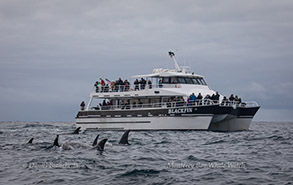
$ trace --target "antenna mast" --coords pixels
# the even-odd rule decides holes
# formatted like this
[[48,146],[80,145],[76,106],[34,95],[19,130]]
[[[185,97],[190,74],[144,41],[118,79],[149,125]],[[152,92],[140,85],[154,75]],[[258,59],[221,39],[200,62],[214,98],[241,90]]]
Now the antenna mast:
[[181,69],[178,64],[176,60],[174,52],[170,51],[169,50],[169,54],[170,56],[174,62],[175,68],[178,73],[179,71],[180,73]]

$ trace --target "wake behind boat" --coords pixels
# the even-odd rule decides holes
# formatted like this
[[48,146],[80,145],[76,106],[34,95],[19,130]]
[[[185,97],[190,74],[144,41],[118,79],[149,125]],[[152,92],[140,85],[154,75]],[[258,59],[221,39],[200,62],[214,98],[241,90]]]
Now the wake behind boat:
[[[90,129],[109,130],[201,130],[224,131],[233,131],[248,130],[251,122],[254,116],[260,107],[255,101],[242,101],[237,96],[231,95],[229,99],[208,87],[203,76],[192,73],[190,73],[187,67],[179,67],[173,52],[168,52],[173,61],[176,69],[154,69],[152,74],[132,76],[130,80],[105,81],[101,78],[101,82],[96,82],[94,90],[90,95],[90,99],[86,107],[84,101],[81,105],[81,109],[76,116],[76,127],[81,127],[82,130]],[[130,84],[133,80],[133,85]]]

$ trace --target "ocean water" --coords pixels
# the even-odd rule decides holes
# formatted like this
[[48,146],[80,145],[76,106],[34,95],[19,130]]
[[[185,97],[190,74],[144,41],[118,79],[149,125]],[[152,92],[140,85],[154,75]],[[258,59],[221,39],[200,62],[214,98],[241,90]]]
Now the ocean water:
[[[250,127],[250,131],[234,132],[187,131],[152,131],[130,132],[129,141],[131,145],[117,145],[123,133],[118,131],[87,131],[77,135],[67,134],[74,131],[74,123],[19,122],[0,122],[0,184],[68,184],[73,185],[78,184],[224,184],[293,184],[293,123],[283,122],[253,122]],[[91,145],[96,135],[100,135],[99,139],[108,138],[104,152],[100,152],[90,147],[71,150],[65,150],[51,146],[57,134],[61,135],[58,140],[61,144],[67,141],[74,141]],[[26,144],[33,137],[33,144]]]

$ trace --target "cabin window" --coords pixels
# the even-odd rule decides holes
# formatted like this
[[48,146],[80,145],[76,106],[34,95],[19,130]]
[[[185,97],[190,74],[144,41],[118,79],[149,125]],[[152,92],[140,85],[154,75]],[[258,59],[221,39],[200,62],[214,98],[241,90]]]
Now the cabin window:
[[201,83],[195,78],[192,78],[193,84],[197,84],[197,85]]
[[185,78],[186,83],[189,84],[194,84],[191,78]]
[[202,85],[207,85],[203,78],[200,78],[198,79]]
[[179,83],[184,84],[186,83],[184,78],[183,77],[179,77],[177,78]]
[[170,78],[168,77],[164,77],[162,81],[162,83],[170,83]]
[[173,84],[178,83],[178,81],[176,77],[171,77],[171,83]]

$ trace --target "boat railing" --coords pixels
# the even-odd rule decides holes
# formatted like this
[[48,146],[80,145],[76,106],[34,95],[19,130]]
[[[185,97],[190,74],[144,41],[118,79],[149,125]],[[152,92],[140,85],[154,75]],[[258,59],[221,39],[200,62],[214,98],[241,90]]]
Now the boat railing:
[[254,101],[245,101],[241,102],[237,101],[223,101],[221,102],[217,101],[216,104],[217,102],[220,106],[225,107],[235,107],[233,108],[240,107],[255,107],[260,106]]
[[91,107],[92,110],[118,110],[137,109],[156,108],[176,108],[181,107],[200,106],[219,105],[222,107],[231,107],[235,108],[240,107],[244,108],[253,107],[257,107],[258,105],[255,101],[251,101],[239,102],[235,101],[231,102],[223,102],[207,99],[204,99],[200,100],[192,101],[188,103],[185,101],[173,101],[169,102],[151,103],[147,104],[139,103],[130,104],[126,103],[125,104],[123,103],[119,105],[99,105],[96,107]]
[[134,104],[129,104],[111,105],[100,105],[96,107],[92,107],[91,109],[96,110],[118,110],[137,109],[156,108],[173,108],[193,106],[200,106],[215,105],[214,101],[206,99],[202,100],[201,100],[193,102],[190,104],[186,103],[185,101],[167,102],[156,103],[144,104],[140,103]]
[[179,84],[163,84],[165,85],[159,84],[154,84],[156,85],[150,84],[139,84],[135,85],[116,85],[110,86],[112,85],[98,86],[94,86],[92,91],[96,93],[104,93],[121,92],[138,91],[149,89],[158,88],[181,88],[181,85]]

